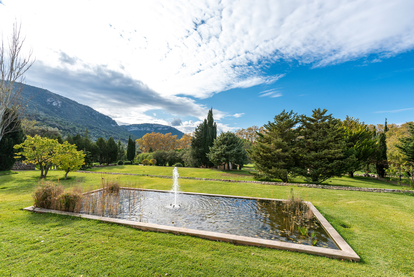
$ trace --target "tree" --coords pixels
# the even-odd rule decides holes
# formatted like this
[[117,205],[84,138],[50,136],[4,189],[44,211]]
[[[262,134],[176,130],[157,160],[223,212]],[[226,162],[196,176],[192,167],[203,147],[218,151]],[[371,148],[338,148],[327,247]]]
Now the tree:
[[250,157],[254,163],[258,172],[258,176],[270,177],[280,179],[284,182],[288,182],[291,176],[293,176],[298,163],[298,158],[300,151],[298,147],[298,138],[302,127],[295,127],[300,121],[300,117],[295,113],[293,111],[287,112],[284,109],[281,113],[275,116],[274,121],[264,125],[264,130],[263,134],[258,134],[256,141],[256,143],[249,152]]
[[359,119],[355,119],[351,117],[347,116],[345,120],[340,122],[341,127],[344,131],[345,149],[345,155],[349,157],[353,155],[356,159],[349,159],[350,163],[346,165],[348,174],[349,177],[353,177],[354,172],[362,168],[362,166],[367,164],[369,159],[375,154],[377,141],[374,137],[374,131],[370,130],[368,126],[363,122],[359,122]]
[[259,133],[263,134],[265,130],[264,127],[253,126],[246,129],[242,129],[236,130],[235,134],[240,138],[248,141],[253,144],[255,143]]
[[[14,128],[9,128],[10,125],[16,128],[19,125],[12,125],[19,117],[24,110],[26,106],[23,102],[22,92],[23,88],[22,84],[24,81],[24,75],[34,62],[31,59],[31,53],[25,58],[23,58],[21,52],[24,41],[20,36],[21,27],[14,23],[13,28],[13,34],[12,34],[7,53],[2,40],[0,47],[0,118],[2,119],[0,122],[0,142],[5,135],[14,131]],[[9,110],[12,112],[7,112]]]
[[386,173],[386,169],[388,169],[387,152],[386,133],[388,130],[387,124],[387,120],[385,120],[384,131],[378,135],[378,146],[376,154],[377,159],[376,160],[376,167],[377,173],[379,178],[384,178]]
[[123,160],[125,156],[125,150],[124,146],[121,142],[120,137],[117,144],[118,151],[118,155],[117,160]]
[[189,149],[191,146],[191,141],[192,137],[190,133],[188,134],[184,134],[178,142],[178,149]]
[[106,162],[108,166],[111,162],[112,162],[116,161],[118,154],[118,148],[113,138],[111,137],[110,137],[107,142],[106,155]]
[[243,145],[243,141],[239,138],[232,132],[225,132],[220,135],[214,142],[212,147],[210,147],[209,152],[207,156],[212,163],[217,166],[224,164],[227,164],[229,169],[232,169],[232,164],[237,164],[242,166],[247,159],[247,154],[244,150]]
[[331,114],[327,115],[327,109],[321,110],[320,108],[313,110],[312,118],[304,115],[301,116],[302,130],[300,134],[299,145],[301,149],[298,161],[299,166],[297,172],[301,175],[315,183],[320,183],[334,176],[340,176],[346,171],[346,165],[356,158],[352,156],[346,157],[343,150],[345,146],[343,129],[339,128],[339,121],[331,116]]
[[97,148],[98,148],[99,162],[100,166],[104,161],[104,160],[106,157],[107,148],[107,144],[104,138],[100,137],[96,142]]
[[24,149],[16,154],[16,158],[21,158],[23,155],[26,159],[22,162],[26,164],[32,163],[31,164],[39,165],[41,173],[40,178],[46,178],[49,168],[54,164],[55,158],[59,149],[58,148],[59,143],[56,139],[42,138],[37,135],[35,137],[27,136],[26,140],[22,143],[14,146],[15,149]]
[[134,160],[136,153],[136,144],[131,138],[131,136],[129,136],[127,150],[127,159],[132,162]]
[[[13,132],[9,132],[6,129],[6,134],[0,142],[0,171],[8,170],[12,169],[15,162],[15,158],[16,150],[14,149],[14,145],[19,144],[23,142],[25,137],[23,130],[20,125],[20,119],[16,118],[7,128],[13,129]],[[5,115],[7,118],[8,114],[7,113],[12,111],[8,110]]]
[[177,149],[179,146],[179,140],[177,139],[177,135],[174,135],[174,136],[170,133],[165,134],[152,132],[153,133],[148,133],[144,135],[141,139],[137,139],[137,141],[136,141],[140,148],[143,152],[151,152],[159,150],[165,150],[165,151]]
[[70,171],[75,171],[80,169],[85,162],[85,155],[82,150],[77,152],[75,145],[70,144],[66,141],[62,144],[58,144],[55,157],[53,160],[53,164],[57,165],[59,169],[65,171],[65,181],[67,178],[67,176]]
[[208,113],[207,119],[205,119],[202,123],[198,125],[195,131],[191,142],[191,146],[193,151],[194,157],[198,164],[207,167],[211,166],[212,162],[206,157],[217,136],[217,125],[214,121],[213,116],[213,111],[211,108]]
[[409,136],[400,138],[399,139],[400,144],[396,147],[400,150],[404,157],[404,160],[411,163],[414,163],[414,123],[409,122],[411,123],[408,123],[408,128]]

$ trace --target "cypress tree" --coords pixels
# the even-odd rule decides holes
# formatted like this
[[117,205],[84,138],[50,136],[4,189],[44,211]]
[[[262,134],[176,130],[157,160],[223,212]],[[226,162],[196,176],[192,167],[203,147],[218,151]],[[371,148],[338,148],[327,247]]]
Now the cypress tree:
[[214,164],[206,157],[210,150],[210,147],[213,146],[214,141],[217,137],[217,125],[214,121],[213,114],[213,109],[211,108],[208,113],[207,119],[206,119],[200,124],[196,128],[194,137],[192,139],[192,143],[191,145],[193,152],[195,160],[197,160],[198,165],[202,165],[206,167],[210,167]]
[[377,152],[376,168],[378,176],[378,177],[383,178],[384,178],[386,173],[386,169],[388,169],[387,152],[386,137],[386,133],[388,130],[387,123],[387,119],[385,119],[385,121],[384,132],[380,133],[379,136],[379,140]]
[[131,138],[131,136],[129,136],[127,150],[127,159],[132,162],[134,160],[136,153],[136,144]]
[[103,163],[106,156],[107,148],[107,143],[104,138],[100,137],[96,142],[96,143],[98,150],[99,160],[100,166]]
[[118,154],[118,148],[113,138],[111,137],[110,137],[107,142],[107,151],[106,156],[107,160],[106,161],[108,165],[110,163],[116,161]]

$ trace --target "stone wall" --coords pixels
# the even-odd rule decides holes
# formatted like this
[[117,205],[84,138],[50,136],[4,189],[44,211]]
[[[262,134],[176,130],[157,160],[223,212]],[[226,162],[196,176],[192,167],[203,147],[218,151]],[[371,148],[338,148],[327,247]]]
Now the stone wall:
[[12,168],[12,170],[35,170],[35,165],[33,164],[23,164],[22,161],[17,161]]

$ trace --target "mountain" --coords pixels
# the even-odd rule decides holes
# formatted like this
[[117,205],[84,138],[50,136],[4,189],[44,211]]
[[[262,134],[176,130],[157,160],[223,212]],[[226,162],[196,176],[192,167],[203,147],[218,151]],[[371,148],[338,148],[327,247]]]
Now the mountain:
[[[123,142],[127,142],[130,134],[126,129],[120,126],[110,117],[100,113],[88,106],[80,104],[74,101],[44,89],[28,85],[23,85],[23,97],[28,103],[26,110],[26,114],[31,119],[38,121],[41,126],[55,127],[61,130],[63,136],[80,134],[84,134],[86,128],[88,128],[91,139],[95,141],[100,137],[107,139],[112,136],[117,141],[119,137]],[[130,136],[134,139],[137,137]]]
[[156,133],[160,133],[165,134],[170,133],[173,135],[177,135],[178,140],[179,139],[185,134],[173,127],[159,124],[154,124],[146,123],[144,124],[143,124],[122,125],[125,129],[135,136],[139,138],[143,137],[145,134],[154,132]]

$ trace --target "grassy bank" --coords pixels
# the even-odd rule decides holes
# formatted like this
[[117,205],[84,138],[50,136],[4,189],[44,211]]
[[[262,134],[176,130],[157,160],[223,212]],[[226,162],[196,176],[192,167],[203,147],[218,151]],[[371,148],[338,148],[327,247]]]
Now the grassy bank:
[[[49,276],[54,275],[77,276],[100,276],[104,275],[127,276],[166,276],[194,276],[198,275],[211,276],[273,276],[278,275],[289,276],[412,276],[414,271],[414,221],[411,217],[414,213],[414,199],[412,195],[326,190],[294,187],[294,191],[313,203],[360,256],[363,260],[358,263],[345,262],[306,254],[269,249],[235,245],[186,236],[139,231],[131,228],[64,216],[35,214],[20,210],[33,204],[32,195],[38,181],[39,172],[28,171],[16,174],[0,176],[0,276]],[[281,187],[255,184],[180,180],[181,190],[186,191],[274,198],[286,198],[291,187]],[[172,181],[167,179],[131,176],[102,176],[98,174],[71,173],[69,180],[59,182],[66,187],[80,186],[86,189],[99,188],[103,177],[111,178],[135,187],[162,189],[171,189]],[[47,179],[56,181],[63,176],[62,172],[52,171]],[[356,179],[358,184],[367,182],[370,187],[370,179]],[[348,183],[345,178],[341,178],[345,185]],[[211,174],[205,169],[206,175]]]

